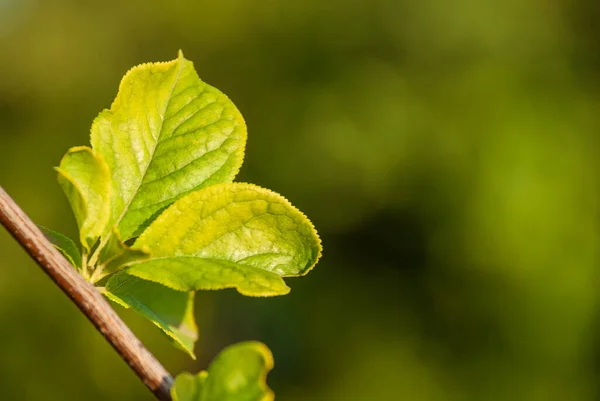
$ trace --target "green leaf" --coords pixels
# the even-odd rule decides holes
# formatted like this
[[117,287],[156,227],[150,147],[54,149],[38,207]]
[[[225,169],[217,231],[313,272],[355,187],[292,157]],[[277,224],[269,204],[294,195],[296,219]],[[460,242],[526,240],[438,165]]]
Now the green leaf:
[[194,318],[193,306],[194,294],[190,292],[180,292],[150,281],[146,281],[122,272],[119,272],[109,278],[105,288],[105,296],[124,307],[131,308],[152,322],[166,333],[174,342],[178,346],[195,359],[193,348],[198,336],[198,330]]
[[44,235],[54,246],[58,250],[63,254],[72,265],[78,269],[81,269],[82,265],[82,261],[80,253],[78,248],[74,241],[70,238],[60,233],[44,227],[37,225]]
[[56,170],[58,174],[58,181],[70,202],[80,231],[80,240],[87,254],[101,235],[105,233],[109,219],[111,184],[111,180],[108,167],[101,157],[88,147],[75,147],[68,150]]
[[208,371],[204,371],[195,376],[188,373],[178,375],[171,390],[173,401],[271,401],[275,398],[273,393],[266,384],[266,375],[273,367],[273,360],[271,352],[264,344],[257,342],[243,342],[225,348],[209,366]]
[[212,186],[190,194],[174,203],[153,222],[136,241],[133,248],[152,248],[152,257],[147,261],[132,264],[126,271],[130,274],[148,280],[157,282],[177,290],[188,291],[207,289],[235,288],[244,295],[259,296],[285,295],[289,290],[281,277],[304,275],[316,264],[321,252],[320,241],[314,228],[308,219],[284,198],[276,193],[250,184],[240,183],[230,183]]
[[113,179],[114,194],[111,210],[111,226],[116,224],[124,241],[140,234],[158,214],[177,199],[190,192],[213,184],[232,181],[241,166],[246,138],[246,128],[243,118],[235,106],[222,92],[200,80],[190,61],[186,60],[181,52],[177,60],[163,63],[148,63],[132,68],[124,77],[119,88],[119,92],[110,109],[102,111],[92,125],[91,141],[94,150],[102,155],[109,166]]
[[205,381],[208,375],[207,371],[202,371],[196,375],[186,372],[179,374],[176,378],[171,390],[171,394],[173,401],[198,401],[202,400],[202,393]]

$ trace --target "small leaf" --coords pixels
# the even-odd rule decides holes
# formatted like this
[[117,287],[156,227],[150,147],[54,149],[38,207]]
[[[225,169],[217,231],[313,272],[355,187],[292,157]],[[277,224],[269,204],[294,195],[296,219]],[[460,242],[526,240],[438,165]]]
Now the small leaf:
[[186,60],[180,51],[178,59],[164,63],[148,63],[132,68],[124,77],[119,88],[119,92],[110,109],[102,111],[92,125],[91,139],[94,150],[102,155],[109,166],[113,179],[114,194],[111,213],[111,226],[116,225],[124,241],[140,234],[158,214],[177,199],[190,192],[212,184],[232,181],[241,166],[246,138],[246,128],[243,118],[235,106],[222,92],[200,80],[190,61]]
[[92,282],[97,282],[103,278],[118,271],[125,266],[134,262],[148,259],[150,255],[148,248],[133,249],[124,243],[121,239],[116,227],[113,227],[113,233],[105,246],[101,249],[98,261],[98,265],[92,278]]
[[266,384],[266,375],[273,367],[273,360],[271,352],[264,344],[257,342],[243,342],[225,348],[210,365],[207,372],[204,371],[195,376],[185,373],[178,375],[172,388],[171,393],[174,401],[270,401],[274,399],[273,393]]
[[202,400],[202,390],[208,374],[205,370],[196,375],[186,372],[179,374],[176,378],[171,390],[173,401],[198,401]]
[[111,182],[109,170],[105,162],[88,147],[75,147],[68,150],[56,170],[58,174],[58,181],[70,202],[80,231],[80,240],[87,254],[98,239],[106,231],[109,217]]
[[321,250],[320,241],[310,221],[284,198],[273,192],[250,184],[231,183],[212,186],[190,194],[173,204],[148,227],[135,243],[133,248],[151,247],[152,255],[149,260],[133,264],[126,270],[129,274],[183,291],[206,289],[236,288],[241,294],[255,296],[269,296],[286,294],[289,290],[281,277],[305,275],[317,263]]
[[166,333],[174,342],[178,346],[195,359],[193,348],[198,336],[198,330],[194,318],[193,306],[194,294],[190,292],[182,292],[171,289],[156,283],[144,280],[119,272],[109,278],[105,288],[107,297],[117,303],[127,308],[131,308],[152,322]]
[[60,233],[44,227],[37,225],[44,235],[54,246],[58,250],[63,254],[72,265],[78,269],[81,269],[82,263],[81,255],[78,248],[74,241],[70,238]]

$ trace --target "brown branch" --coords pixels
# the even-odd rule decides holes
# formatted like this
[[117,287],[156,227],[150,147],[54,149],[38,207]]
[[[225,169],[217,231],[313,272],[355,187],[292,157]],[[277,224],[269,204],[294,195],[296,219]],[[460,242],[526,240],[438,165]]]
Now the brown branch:
[[2,224],[46,273],[77,306],[128,364],[149,389],[153,392],[157,399],[164,401],[171,401],[170,390],[173,379],[166,370],[142,344],[114,311],[100,293],[89,283],[82,278],[63,256],[59,253],[30,219],[0,186],[0,220]]

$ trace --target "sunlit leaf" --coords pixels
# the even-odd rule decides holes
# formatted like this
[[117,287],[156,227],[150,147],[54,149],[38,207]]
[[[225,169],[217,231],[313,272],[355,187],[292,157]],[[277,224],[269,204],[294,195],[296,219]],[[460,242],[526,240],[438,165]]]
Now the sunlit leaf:
[[74,241],[70,238],[60,233],[44,227],[37,225],[44,235],[54,246],[58,250],[63,254],[72,265],[78,269],[81,269],[82,263],[81,255],[77,246]]
[[194,319],[193,306],[194,294],[190,292],[180,292],[156,283],[145,280],[120,272],[110,277],[105,288],[107,297],[112,300],[127,308],[131,308],[152,322],[166,333],[176,344],[193,358],[195,358],[193,348],[198,336],[198,330]]
[[73,147],[67,152],[56,169],[58,173],[58,181],[70,202],[80,231],[80,240],[87,252],[106,231],[109,220],[111,185],[110,173],[106,164],[101,157],[88,147]]
[[133,264],[126,270],[129,274],[159,283],[181,291],[208,289],[235,288],[244,295],[261,296],[281,295],[290,291],[281,277],[304,275],[314,266],[320,255],[321,248],[319,239],[310,221],[284,198],[273,192],[250,184],[232,183],[212,186],[188,195],[175,203],[159,216],[134,244],[134,248],[152,248],[152,255],[149,260]]
[[94,122],[92,128],[91,139],[94,150],[102,155],[109,166],[113,179],[113,199],[110,216],[111,226],[116,224],[124,241],[140,234],[147,225],[166,207],[187,193],[212,184],[232,181],[241,166],[246,138],[246,126],[240,113],[235,106],[223,93],[200,80],[190,61],[186,60],[180,52],[178,59],[163,63],[148,63],[132,68],[125,76],[120,85],[118,94],[110,109],[102,111]]
[[169,62],[144,64],[130,69],[121,82],[118,94],[110,109],[102,111],[92,125],[91,139],[93,150],[86,147],[72,148],[58,167],[60,184],[69,198],[77,220],[84,249],[85,278],[103,288],[105,295],[123,306],[137,311],[163,330],[176,344],[192,356],[197,334],[193,313],[193,295],[196,290],[234,288],[244,295],[269,296],[285,294],[290,291],[282,277],[305,275],[315,264],[321,253],[320,241],[310,221],[284,198],[274,192],[249,184],[231,184],[241,165],[246,139],[246,127],[240,112],[224,94],[200,80],[191,63],[180,53],[177,59]]
[[188,373],[179,374],[176,379],[171,391],[174,401],[270,401],[274,399],[273,393],[266,384],[266,375],[273,367],[273,360],[271,352],[264,344],[257,342],[243,342],[225,348],[210,365],[207,371],[201,372],[195,376]]
[[208,375],[207,371],[202,371],[196,375],[186,372],[179,374],[176,378],[174,384],[171,389],[171,394],[174,401],[198,401],[203,400],[202,396],[202,392],[204,384]]

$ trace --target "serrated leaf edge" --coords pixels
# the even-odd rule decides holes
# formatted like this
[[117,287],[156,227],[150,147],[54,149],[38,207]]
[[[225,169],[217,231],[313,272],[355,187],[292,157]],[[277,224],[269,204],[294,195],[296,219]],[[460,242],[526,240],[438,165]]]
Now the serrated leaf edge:
[[[163,62],[149,62],[140,64],[130,68],[121,79],[116,96],[111,104],[110,108],[102,110],[94,119],[91,125],[90,132],[90,144],[92,141],[91,134],[99,120],[105,113],[114,113],[114,109],[118,106],[120,99],[119,95],[123,88],[124,83],[135,71],[152,66],[161,66],[167,68],[178,63],[180,64],[178,74],[177,82],[186,61],[190,62],[193,70],[196,74],[197,78],[203,83],[217,90],[223,96],[232,103],[233,106],[237,109],[239,122],[242,129],[241,142],[237,156],[236,165],[229,178],[228,183],[232,182],[239,172],[243,163],[245,156],[245,150],[247,143],[247,126],[243,115],[237,106],[224,92],[202,80],[197,72],[192,61],[184,58],[183,50],[179,49],[177,59]],[[133,196],[128,205],[125,205],[121,214],[112,224],[118,226],[129,208],[129,207],[134,198]],[[108,230],[106,235],[101,238],[100,248],[104,246],[112,234]],[[166,210],[171,204],[196,191],[192,190],[174,201],[164,209]],[[142,185],[144,173],[138,187]],[[107,167],[111,178],[110,168]],[[112,192],[109,197],[112,199]],[[95,152],[92,146],[91,150]]]
[[[317,254],[313,263],[300,274],[292,274],[280,276],[278,277],[302,277],[309,273],[319,261],[322,256],[322,241],[312,221],[301,211],[297,208],[284,196],[274,191],[255,184],[243,182],[229,182],[227,183],[222,183],[209,186],[196,191],[193,191],[187,194],[183,197],[174,202],[166,208],[161,213],[155,220],[156,221],[172,206],[177,202],[192,194],[203,191],[214,190],[222,187],[231,186],[231,185],[244,187],[278,197],[295,213],[305,220],[310,228],[311,233],[317,244]],[[232,287],[223,287],[226,288],[234,288]],[[144,234],[142,233],[140,237]]]
[[[305,275],[313,269],[320,259],[322,255],[322,242],[315,227],[309,218],[297,208],[286,198],[280,194],[272,190],[261,187],[255,184],[240,182],[235,182],[231,183],[225,183],[217,184],[200,189],[200,190],[191,192],[176,201],[164,210],[155,220],[156,221],[175,203],[196,192],[207,191],[229,186],[243,187],[258,191],[281,199],[286,206],[300,217],[305,220],[310,228],[310,232],[317,245],[317,254],[312,265],[305,269],[302,273],[279,276],[287,291],[283,292],[275,292],[265,295],[246,292],[237,284],[219,286],[217,285],[209,289],[203,289],[204,291],[228,289],[233,288],[242,295],[253,297],[267,297],[285,295],[289,293],[291,289],[283,279],[289,277],[300,277]],[[154,282],[176,290],[181,291],[181,289],[164,282],[145,275],[143,277],[137,274],[131,274],[142,279]],[[129,264],[130,267],[138,263],[144,263],[140,261]],[[243,265],[250,268],[260,269],[255,267]],[[148,260],[154,260],[152,257]],[[227,261],[231,263],[237,262]]]

